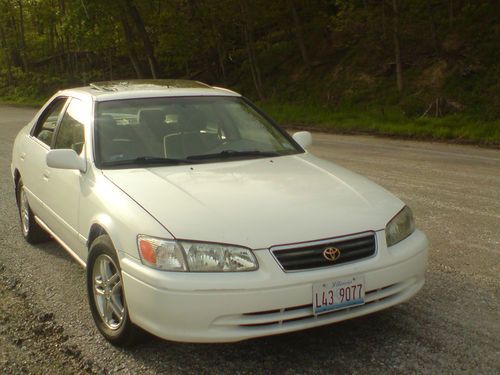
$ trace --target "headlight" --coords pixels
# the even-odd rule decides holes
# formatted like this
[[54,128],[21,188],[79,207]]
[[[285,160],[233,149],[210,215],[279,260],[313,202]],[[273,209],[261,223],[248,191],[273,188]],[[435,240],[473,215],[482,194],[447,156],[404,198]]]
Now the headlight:
[[250,249],[228,245],[185,241],[166,240],[142,235],[138,235],[138,247],[141,260],[144,264],[157,269],[173,271],[210,272],[227,272],[250,271],[255,270],[259,267],[257,261]]
[[406,205],[399,213],[392,218],[386,226],[385,230],[387,246],[391,246],[401,241],[410,235],[415,230],[414,221],[413,215],[411,209]]

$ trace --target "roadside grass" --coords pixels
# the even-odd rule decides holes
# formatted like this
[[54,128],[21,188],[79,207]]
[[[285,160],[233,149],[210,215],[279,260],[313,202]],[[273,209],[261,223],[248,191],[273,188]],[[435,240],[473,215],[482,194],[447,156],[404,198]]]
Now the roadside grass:
[[[292,127],[329,132],[349,134],[366,134],[392,136],[413,139],[440,140],[463,143],[470,143],[500,147],[500,119],[484,120],[479,115],[469,114],[453,114],[438,118],[432,117],[413,117],[407,116],[398,108],[365,108],[347,107],[334,109],[323,106],[299,103],[261,102],[257,104],[266,111],[272,118],[285,127]],[[36,96],[5,95],[0,97],[0,104],[40,107],[47,100]]]
[[302,104],[278,103],[263,102],[259,104],[271,117],[284,126],[340,133],[361,133],[419,139],[443,140],[495,146],[500,146],[500,119],[490,120],[484,120],[470,114],[453,114],[437,118],[433,117],[409,117],[396,109],[368,109],[358,110],[354,108],[334,109],[325,107]]
[[22,98],[24,99],[20,100],[9,98],[0,98],[0,104],[5,105],[15,106],[26,107],[31,107],[38,108],[42,106],[45,102],[37,99]]
[[47,101],[50,96],[44,97],[40,95],[35,92],[29,92],[26,90],[21,92],[18,90],[11,90],[7,92],[2,92],[0,89],[0,104],[8,105],[21,106],[40,107]]

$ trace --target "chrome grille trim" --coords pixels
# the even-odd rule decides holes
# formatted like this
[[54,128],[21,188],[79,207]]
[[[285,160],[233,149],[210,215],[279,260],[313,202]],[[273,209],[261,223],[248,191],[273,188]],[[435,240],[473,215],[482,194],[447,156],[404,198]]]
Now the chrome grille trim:
[[[298,272],[314,270],[333,267],[360,260],[364,260],[373,257],[377,254],[377,241],[376,232],[372,231],[368,231],[351,235],[326,239],[322,240],[283,245],[273,246],[269,249],[273,257],[280,267],[285,272]],[[319,256],[323,252],[317,247],[326,247],[330,246],[337,247],[346,254],[343,261],[329,263]],[[297,265],[308,263],[303,268]]]

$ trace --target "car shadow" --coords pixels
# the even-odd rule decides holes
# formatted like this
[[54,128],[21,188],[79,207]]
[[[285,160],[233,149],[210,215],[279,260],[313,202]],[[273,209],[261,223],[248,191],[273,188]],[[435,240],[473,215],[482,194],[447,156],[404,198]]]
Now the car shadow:
[[41,251],[50,256],[59,258],[73,263],[78,266],[78,262],[54,239],[52,238],[46,241],[32,245],[35,248],[39,251]]
[[[157,362],[150,368],[155,371],[166,372],[173,370],[174,365],[177,372],[230,373],[252,373],[257,370],[262,373],[319,372],[352,373],[352,361],[367,361],[375,359],[378,353],[398,344],[401,333],[401,326],[394,323],[398,314],[398,307],[363,317],[322,327],[291,333],[254,339],[236,343],[220,344],[193,344],[168,342],[147,334],[144,338],[142,344],[132,349],[127,349],[137,362],[141,362],[141,366],[147,367],[151,365],[152,357],[151,353],[155,353],[154,357],[162,358],[162,362]],[[189,362],[179,361],[180,358],[189,358]]]

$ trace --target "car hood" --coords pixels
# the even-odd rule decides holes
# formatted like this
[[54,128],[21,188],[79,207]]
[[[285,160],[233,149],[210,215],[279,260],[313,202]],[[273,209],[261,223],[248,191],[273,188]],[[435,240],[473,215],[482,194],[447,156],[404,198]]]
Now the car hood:
[[403,203],[381,187],[362,177],[341,167],[308,154],[302,154],[272,158],[162,167],[104,170],[104,175],[150,213],[176,238],[242,245],[253,249],[266,248],[275,245],[322,239],[366,231],[383,229],[388,221],[403,207]]

